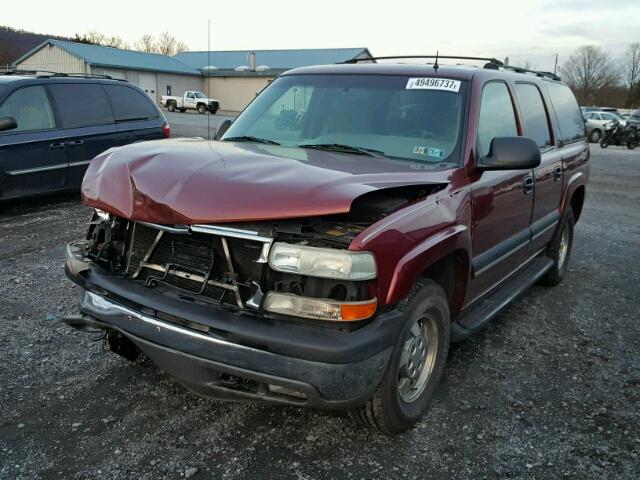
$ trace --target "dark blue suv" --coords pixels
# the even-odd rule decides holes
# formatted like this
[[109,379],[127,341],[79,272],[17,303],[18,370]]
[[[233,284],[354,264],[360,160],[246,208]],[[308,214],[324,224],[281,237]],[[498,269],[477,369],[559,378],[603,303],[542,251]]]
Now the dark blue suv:
[[94,157],[109,148],[139,141],[166,138],[170,135],[169,126],[164,116],[153,101],[140,89],[125,81],[87,76],[68,76],[60,74],[28,75],[13,74],[0,75],[0,200],[57,191],[77,189],[81,183],[87,166]]

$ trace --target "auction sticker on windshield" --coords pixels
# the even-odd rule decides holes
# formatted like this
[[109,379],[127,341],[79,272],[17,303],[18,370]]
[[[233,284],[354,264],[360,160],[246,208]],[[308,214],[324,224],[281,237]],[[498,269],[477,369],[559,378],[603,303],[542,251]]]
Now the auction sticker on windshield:
[[441,78],[425,77],[420,78],[410,78],[407,83],[406,89],[421,89],[442,90],[455,92],[459,92],[461,81],[457,80]]

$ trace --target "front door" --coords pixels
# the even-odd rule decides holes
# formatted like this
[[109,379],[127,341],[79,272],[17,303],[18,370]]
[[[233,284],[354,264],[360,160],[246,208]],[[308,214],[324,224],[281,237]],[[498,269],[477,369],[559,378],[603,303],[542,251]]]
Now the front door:
[[[521,170],[487,171],[473,173],[478,176],[472,179],[473,222],[472,227],[472,277],[467,304],[495,286],[518,268],[527,257],[530,237],[529,225],[531,212],[533,208],[533,172],[527,169]],[[487,83],[483,88],[478,125],[477,143],[475,154],[477,159],[490,153],[491,139],[498,137],[511,137],[519,135],[514,110],[514,105],[510,91],[505,82],[497,81]]]
[[0,117],[14,117],[17,123],[17,129],[0,132],[0,198],[9,198],[57,190],[65,187],[67,170],[66,140],[58,129],[46,89],[40,85],[22,87],[11,94],[0,107]]

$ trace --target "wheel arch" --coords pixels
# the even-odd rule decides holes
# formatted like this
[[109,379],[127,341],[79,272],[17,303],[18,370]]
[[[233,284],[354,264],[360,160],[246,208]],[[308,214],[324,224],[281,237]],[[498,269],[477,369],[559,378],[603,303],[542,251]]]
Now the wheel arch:
[[445,292],[449,301],[452,319],[456,317],[464,302],[469,281],[471,268],[470,259],[471,243],[469,229],[464,225],[456,225],[445,229],[427,239],[409,252],[401,259],[396,268],[386,298],[386,304],[394,304],[404,299],[416,282],[422,278],[428,278],[439,284]]
[[574,218],[574,222],[577,222],[581,215],[583,208],[585,197],[585,192],[586,190],[584,185],[580,185],[575,189],[570,198],[569,203],[573,211]]

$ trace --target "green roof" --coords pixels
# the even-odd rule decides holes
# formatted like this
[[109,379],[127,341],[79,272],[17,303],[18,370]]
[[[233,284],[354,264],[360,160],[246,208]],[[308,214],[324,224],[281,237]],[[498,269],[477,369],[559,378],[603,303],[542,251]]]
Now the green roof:
[[83,60],[93,66],[171,73],[194,75],[201,75],[199,71],[183,63],[175,58],[166,55],[136,51],[96,45],[49,39],[15,61],[14,66],[49,44],[60,48]]

